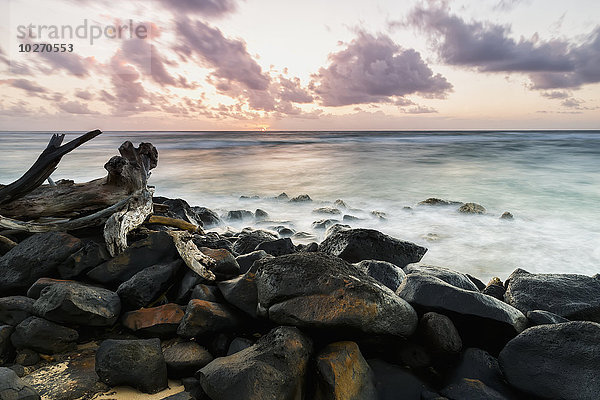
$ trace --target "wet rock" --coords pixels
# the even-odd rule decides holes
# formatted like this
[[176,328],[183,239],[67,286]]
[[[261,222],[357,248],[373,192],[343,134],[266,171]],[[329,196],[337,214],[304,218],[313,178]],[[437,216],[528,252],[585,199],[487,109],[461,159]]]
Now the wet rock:
[[487,386],[482,382],[478,380],[463,378],[457,383],[451,384],[440,391],[440,394],[451,400],[461,400],[465,399],[474,400],[506,400],[508,399],[495,390]]
[[438,278],[451,285],[465,290],[474,291],[478,291],[477,286],[464,274],[447,268],[420,264],[418,265],[409,265],[404,268],[404,272],[407,274],[416,273],[424,273]]
[[500,216],[500,219],[507,220],[513,220],[514,218],[513,214],[507,211]]
[[0,399],[5,400],[40,400],[40,396],[34,389],[29,386],[20,378],[17,375],[13,370],[4,367],[0,367]]
[[210,271],[214,273],[218,280],[227,279],[240,274],[240,267],[232,253],[225,249],[213,249],[205,247],[199,248],[201,252],[215,260],[215,265],[210,268]]
[[226,301],[255,319],[257,315],[258,293],[257,290],[255,273],[256,269],[254,266],[243,275],[227,281],[218,282],[219,291],[220,290]]
[[316,236],[310,233],[301,231],[300,232],[296,232],[291,238],[292,240],[297,241],[303,241],[307,242],[310,241],[314,241],[317,239]]
[[253,252],[259,244],[265,241],[270,241],[278,239],[276,236],[269,232],[261,230],[253,230],[251,231],[245,231],[241,233],[237,241],[234,243],[233,248],[234,253],[240,254],[245,254]]
[[468,214],[484,214],[486,213],[486,209],[482,206],[476,203],[466,203],[459,207],[458,212]]
[[525,313],[535,310],[541,310],[548,311],[571,320],[587,320],[600,322],[600,280],[588,276],[571,274],[533,274],[516,271],[509,278],[504,298],[506,302]]
[[261,250],[257,250],[249,253],[238,256],[236,260],[239,265],[240,269],[240,273],[246,273],[250,268],[254,262],[262,258],[269,258],[273,257],[266,252],[267,251]]
[[257,195],[248,196],[246,195],[241,195],[239,199],[242,200],[256,200],[261,198]]
[[11,335],[13,334],[14,328],[8,325],[0,325],[0,365],[8,364],[13,360],[14,356],[14,350],[11,341]]
[[421,380],[415,376],[407,369],[394,365],[390,364],[379,359],[372,359],[367,361],[372,370],[374,375],[374,380],[379,400],[397,400],[400,393],[402,394],[402,399],[411,400],[421,400],[421,393],[429,389]]
[[97,282],[105,284],[119,284],[129,279],[138,272],[153,265],[165,263],[175,260],[179,257],[171,236],[166,232],[154,232],[149,234],[147,238],[137,241],[130,245],[127,249],[110,260],[97,266],[87,273],[87,276]]
[[205,393],[213,400],[260,400],[267,399],[292,400],[304,397],[305,390],[303,386],[308,362],[312,349],[312,344],[310,339],[302,334],[298,329],[291,327],[278,327],[263,337],[253,346],[232,355],[216,359],[200,370],[197,374]]
[[230,344],[227,352],[227,356],[234,354],[245,349],[255,344],[252,340],[240,337],[237,337],[232,340]]
[[341,214],[341,212],[339,209],[331,207],[320,207],[315,209],[311,212],[318,214],[325,214],[334,215]]
[[44,354],[51,354],[64,352],[69,350],[73,350],[76,346],[76,342],[79,337],[78,333],[73,329],[62,326],[42,318],[34,317],[29,317],[16,326],[14,332],[11,337],[12,344],[18,349],[28,348]]
[[4,296],[23,293],[32,284],[41,277],[55,275],[57,267],[73,253],[77,251],[81,246],[80,240],[68,234],[60,232],[49,232],[34,235],[24,240],[0,258],[0,292]]
[[265,211],[261,209],[256,209],[254,215],[257,220],[264,220],[269,218],[269,214]]
[[369,366],[363,357],[358,346],[355,342],[348,342],[338,342],[330,344],[323,349],[316,357],[317,383],[317,388],[315,400],[377,400],[377,394],[373,380],[373,374]]
[[162,294],[170,287],[178,271],[184,264],[182,260],[176,260],[169,263],[155,265],[147,268],[137,273],[131,278],[120,285],[116,292],[120,296],[123,310],[133,310],[145,307]]
[[419,325],[417,334],[431,353],[435,355],[450,355],[459,353],[462,348],[462,341],[458,332],[451,319],[444,315],[433,312],[428,312],[422,316]]
[[465,274],[472,283],[476,286],[479,291],[483,291],[484,290],[486,286],[482,281],[475,277],[469,274]]
[[0,298],[0,324],[5,324],[15,326],[33,314],[33,306],[34,300],[24,296],[10,296],[6,297]]
[[385,220],[387,219],[387,215],[385,212],[374,210],[375,211],[371,211],[371,215],[376,218],[380,220]]
[[482,292],[487,295],[494,297],[504,302],[504,296],[505,290],[504,286],[502,282],[499,278],[495,277],[490,281],[486,287]]
[[160,336],[160,337],[175,334],[179,325],[184,317],[184,310],[181,306],[171,303],[155,307],[145,308],[125,313],[122,318],[122,324],[127,328],[137,333]]
[[333,225],[334,225],[340,222],[339,220],[333,219],[320,219],[322,220],[314,221],[312,224],[312,228],[315,229],[326,229]]
[[280,200],[287,200],[289,199],[288,195],[284,192],[282,192],[282,193],[275,197],[275,199]]
[[74,279],[93,268],[104,262],[108,261],[111,257],[104,244],[99,244],[93,241],[86,241],[80,249],[71,255],[62,263],[57,267],[59,275],[63,279]]
[[159,339],[137,340],[117,340],[107,339],[102,342],[97,351],[95,369],[101,381],[110,386],[126,385],[131,386],[145,393],[156,393],[168,387],[167,370]]
[[416,327],[417,319],[415,311],[404,301],[398,297],[390,290],[366,274],[363,270],[336,257],[328,254],[318,253],[298,253],[278,257],[268,260],[259,260],[254,264],[257,268],[256,279],[259,306],[264,308],[273,322],[284,325],[288,324],[306,328],[354,330],[367,333],[407,336],[413,333]]
[[167,368],[169,378],[176,379],[193,376],[195,372],[212,361],[213,357],[205,348],[194,342],[184,342],[176,343],[164,349],[163,352]]
[[399,287],[396,293],[410,304],[426,311],[439,311],[445,314],[449,312],[453,313],[453,323],[459,322],[461,326],[457,326],[464,341],[466,334],[469,342],[472,340],[492,348],[496,351],[498,346],[502,347],[505,342],[526,327],[527,319],[520,311],[499,300],[481,293],[455,287],[436,277],[425,273],[410,273]]
[[194,211],[195,215],[196,213],[196,218],[202,220],[202,225],[206,228],[215,226],[223,224],[217,213],[209,209],[204,207],[195,206],[190,208]]
[[199,336],[206,334],[227,331],[232,331],[242,326],[243,320],[237,312],[225,304],[216,303],[200,300],[192,299],[188,304],[184,317],[177,331],[178,335],[189,338]]
[[294,244],[290,238],[275,239],[277,240],[267,241],[263,242],[256,246],[256,250],[262,250],[276,257],[277,256],[294,253],[296,250]]
[[534,310],[532,311],[528,311],[526,315],[529,321],[530,326],[534,326],[546,324],[554,324],[566,322],[569,322],[569,320],[553,313],[541,310]]
[[17,353],[15,357],[15,363],[19,364],[25,367],[30,366],[37,364],[40,360],[39,354],[31,349],[20,349]]
[[224,298],[217,286],[211,286],[203,284],[198,284],[193,288],[191,295],[191,299],[205,300],[211,302],[220,303],[224,302]]
[[581,322],[577,321],[551,325],[542,325],[530,328],[523,332],[507,344],[500,354],[499,359],[500,365],[509,384],[527,393],[544,398],[567,399],[597,399],[600,392],[600,381],[597,374],[600,369],[600,324],[592,322]]
[[347,204],[341,199],[338,199],[334,201],[334,206],[342,208],[348,208]]
[[241,221],[241,220],[254,218],[254,214],[250,211],[246,210],[231,210],[233,211],[228,211],[226,218],[229,221]]
[[34,313],[39,316],[58,323],[91,326],[111,326],[116,322],[121,310],[120,298],[116,293],[106,289],[74,283],[52,285],[43,289],[40,296],[35,302],[33,306]]
[[12,248],[17,246],[17,243],[8,238],[4,236],[0,235],[0,257],[4,256],[7,252],[11,250]]
[[356,264],[358,267],[364,269],[367,274],[395,292],[398,287],[405,277],[406,275],[400,267],[388,262],[375,260],[364,260]]
[[349,229],[341,227],[333,230],[335,226],[329,229],[331,230],[329,234],[319,246],[320,251],[337,256],[349,262],[356,262],[374,259],[390,262],[402,268],[408,264],[420,261],[427,249],[412,243],[396,239],[375,230],[367,229]]
[[444,199],[434,198],[429,198],[425,200],[418,203],[418,205],[442,206],[457,205],[463,205],[464,203],[456,201],[442,200]]
[[278,233],[280,237],[289,237],[293,236],[296,232],[296,231],[290,228],[282,226],[276,226],[271,229],[275,230]]
[[308,194],[301,194],[289,200],[291,202],[295,202],[293,203],[300,202],[312,202],[312,200]]
[[229,252],[233,252],[233,247],[232,243],[227,238],[222,236],[215,232],[208,232],[202,235],[195,234],[192,240],[199,249],[203,247],[207,247],[213,249],[225,249],[229,251]]
[[312,242],[305,245],[298,245],[296,248],[297,251],[304,252],[316,252],[319,250],[319,246],[318,243],[314,242]]
[[346,214],[344,214],[342,220],[345,221],[358,221],[363,219],[352,215]]

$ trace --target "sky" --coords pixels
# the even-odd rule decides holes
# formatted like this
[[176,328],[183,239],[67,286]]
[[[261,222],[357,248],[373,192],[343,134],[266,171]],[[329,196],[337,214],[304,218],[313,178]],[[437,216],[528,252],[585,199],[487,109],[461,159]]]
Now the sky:
[[0,130],[285,130],[584,129],[600,129],[600,3],[596,0],[515,0],[449,1],[385,0],[136,0],[116,2],[109,0],[3,0],[0,6]]

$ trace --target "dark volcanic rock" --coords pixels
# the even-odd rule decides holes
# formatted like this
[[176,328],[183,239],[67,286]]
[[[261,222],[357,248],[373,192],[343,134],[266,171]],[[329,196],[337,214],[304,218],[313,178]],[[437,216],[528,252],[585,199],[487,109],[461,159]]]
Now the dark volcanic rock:
[[554,324],[566,322],[569,322],[569,320],[565,318],[550,312],[541,310],[535,310],[531,311],[528,311],[526,315],[528,319],[531,326],[534,326],[546,324]]
[[[411,304],[429,310],[449,311],[460,315],[480,318],[498,323],[498,336],[504,332],[508,335],[520,332],[526,327],[527,319],[520,311],[497,299],[478,292],[466,290],[453,286],[434,276],[424,273],[410,273],[398,289],[396,293]],[[482,324],[476,323],[470,328],[471,334]]]
[[418,337],[422,340],[426,347],[431,353],[444,355],[451,354],[455,354],[459,353],[462,347],[462,341],[458,332],[451,319],[444,315],[433,312],[428,312],[421,317],[418,329]]
[[232,355],[216,359],[200,370],[197,375],[206,394],[213,400],[263,400],[267,399],[288,400],[300,399],[304,397],[305,389],[303,388],[308,361],[312,350],[312,344],[310,339],[302,334],[298,329],[291,327],[278,327],[263,337],[253,346]]
[[182,199],[170,199],[163,197],[154,197],[153,201],[158,204],[163,204],[168,206],[169,210],[165,213],[160,213],[158,214],[173,218],[180,219],[198,226],[203,226],[204,222],[201,217],[198,213],[195,207],[190,207],[186,201]]
[[265,211],[261,209],[256,209],[254,214],[256,219],[259,220],[265,220],[265,219],[269,218],[269,214]]
[[469,274],[465,274],[469,279],[477,288],[479,291],[483,291],[485,288],[486,286],[487,285],[477,278]]
[[401,400],[421,400],[421,394],[428,390],[425,384],[408,370],[399,366],[393,365],[378,359],[373,359],[367,361],[373,371],[375,384],[379,400],[398,400],[401,393]]
[[28,348],[44,354],[53,354],[73,350],[76,346],[76,342],[79,336],[77,332],[73,329],[62,326],[38,317],[29,317],[16,326],[11,338],[14,347],[19,349]]
[[253,267],[243,275],[227,281],[218,282],[219,289],[228,303],[233,305],[255,319],[257,316],[258,295],[256,283],[255,268]]
[[456,205],[460,205],[464,204],[464,203],[456,201],[450,201],[437,198],[429,198],[425,200],[418,203],[418,205],[442,206]]
[[167,376],[167,369],[159,339],[137,340],[116,340],[108,339],[101,343],[96,354],[96,371],[101,381],[110,386],[129,385],[145,393],[156,393],[168,387]]
[[191,208],[196,215],[196,219],[199,219],[202,223],[204,227],[209,227],[216,226],[222,224],[222,222],[217,213],[209,209],[204,207],[195,206]]
[[200,300],[193,299],[188,303],[184,317],[177,331],[178,335],[185,337],[193,337],[211,333],[215,333],[225,331],[231,331],[242,326],[243,320],[237,312],[225,304],[216,303]]
[[193,288],[191,295],[191,299],[205,300],[211,302],[220,303],[224,302],[224,298],[217,286],[211,286],[203,284],[198,284]]
[[541,310],[548,311],[571,320],[587,320],[600,322],[600,280],[588,276],[569,274],[532,274],[524,272],[516,271],[509,278],[506,292],[504,297],[506,302],[525,313],[535,310]]
[[49,232],[34,235],[24,240],[0,258],[0,292],[4,296],[23,292],[40,277],[55,275],[57,267],[61,263],[81,247],[81,241],[71,235],[60,232]]
[[92,326],[112,326],[117,319],[121,310],[121,303],[119,297],[116,293],[109,290],[77,283],[69,283],[67,284],[56,284],[43,289],[40,296],[33,305],[34,313],[39,316],[58,323]]
[[272,256],[263,250],[258,250],[245,254],[241,255],[235,258],[238,263],[240,268],[240,273],[246,273],[251,267],[254,262],[262,258],[271,258]]
[[451,400],[461,400],[465,399],[474,400],[507,400],[507,398],[493,389],[489,387],[479,380],[464,378],[458,382],[450,385],[440,391],[440,394]]
[[404,272],[407,274],[418,272],[427,274],[436,277],[453,286],[470,291],[478,291],[477,287],[467,275],[447,268],[420,264],[418,265],[409,265],[404,268]]
[[507,220],[513,220],[514,218],[513,214],[507,211],[500,216],[500,219]]
[[11,336],[14,330],[13,326],[5,325],[0,325],[0,365],[8,364],[13,360],[14,356],[14,350],[11,341]]
[[462,213],[471,214],[484,214],[486,213],[486,209],[482,206],[476,203],[466,203],[459,207],[458,212]]
[[30,366],[37,364],[40,360],[39,354],[33,350],[29,349],[20,349],[17,353],[15,357],[15,363],[19,364],[25,367]]
[[33,311],[33,306],[34,300],[24,296],[10,296],[1,298],[0,299],[0,324],[5,324],[15,326],[25,319],[32,315]]
[[356,229],[336,228],[334,225],[330,230],[328,235],[320,245],[319,250],[339,257],[349,262],[356,262],[373,259],[390,262],[402,268],[408,264],[420,261],[427,249],[412,243],[396,239],[375,230],[367,229]]
[[358,332],[404,336],[408,336],[414,332],[417,322],[417,317],[413,308],[387,288],[366,274],[363,270],[336,257],[328,254],[318,253],[297,253],[266,260],[260,260],[255,263],[257,267],[256,280],[258,292],[258,302],[268,313],[269,319],[278,324],[288,324],[308,328],[354,330]]
[[292,241],[289,237],[287,238],[283,238],[270,241],[265,241],[256,246],[256,250],[262,250],[276,257],[277,256],[294,253],[296,250]]
[[4,256],[7,252],[11,250],[12,248],[17,246],[17,243],[8,238],[4,236],[0,235],[0,257]]
[[34,389],[27,385],[17,375],[13,370],[4,367],[0,367],[0,399],[5,400],[39,400],[40,398],[39,394]]
[[215,260],[215,265],[210,268],[210,271],[214,273],[219,280],[224,278],[226,279],[240,274],[240,267],[237,262],[235,257],[227,249],[213,249],[206,247],[198,248],[201,252]]
[[164,349],[163,352],[167,368],[168,374],[171,379],[180,379],[180,378],[193,376],[195,372],[209,363],[213,360],[213,356],[203,347],[196,343],[191,341],[189,342],[184,342],[176,343]]
[[27,292],[27,297],[34,299],[38,299],[40,296],[42,291],[47,287],[52,286],[56,284],[80,284],[76,281],[72,280],[68,280],[49,278],[40,278],[35,282],[30,287]]
[[154,232],[149,234],[147,238],[135,242],[124,251],[108,261],[99,265],[87,273],[88,277],[100,283],[109,284],[121,283],[129,279],[138,272],[150,266],[174,260],[179,257],[172,238],[167,232]]
[[57,267],[59,274],[62,279],[73,279],[104,262],[109,260],[111,257],[104,244],[99,244],[93,241],[86,241],[79,250],[72,254],[62,263]]
[[199,248],[203,247],[207,247],[213,249],[225,249],[229,251],[229,252],[233,252],[233,247],[232,243],[226,238],[222,236],[215,232],[208,232],[202,235],[195,234],[192,239],[195,245]]
[[312,224],[312,228],[315,229],[326,229],[340,222],[339,220],[335,219],[320,219],[322,220],[314,221]]
[[254,215],[251,211],[245,210],[235,210],[231,211],[228,211],[227,217],[227,220],[232,221],[239,221],[245,219],[250,219],[254,217]]
[[327,346],[316,356],[317,382],[317,389],[314,400],[377,400],[377,394],[373,380],[373,374],[369,366],[363,357],[356,342],[345,341],[347,342],[340,342],[332,343]]
[[149,308],[145,308],[125,313],[122,318],[122,325],[135,332],[146,334],[162,336],[170,335],[175,333],[184,316],[184,310],[180,305],[170,303],[163,305]]
[[491,283],[486,286],[486,288],[481,292],[483,293],[490,296],[494,297],[502,301],[504,301],[504,297],[505,289],[503,285],[499,284]]
[[396,290],[404,279],[406,275],[401,268],[391,263],[385,261],[371,260],[364,260],[356,264],[359,268],[363,268],[367,274],[395,292]]
[[240,337],[237,337],[233,339],[229,345],[227,352],[227,356],[234,354],[247,348],[252,346],[254,343],[252,340]]
[[289,202],[311,202],[313,201],[308,194],[301,194],[289,200]]
[[278,239],[276,236],[269,232],[261,230],[253,230],[251,231],[243,231],[237,241],[234,243],[233,248],[234,253],[241,254],[246,254],[255,251],[257,245],[265,241],[270,241]]
[[341,214],[341,212],[339,209],[331,207],[321,207],[313,210],[312,212],[318,214],[325,214],[334,215]]
[[499,359],[501,367],[509,384],[523,391],[543,398],[566,399],[597,399],[600,392],[600,381],[598,373],[600,369],[600,324],[592,322],[581,322],[577,321],[551,325],[542,325],[527,329],[507,344],[500,354]]
[[182,260],[176,260],[169,263],[155,265],[147,268],[137,273],[131,278],[120,285],[116,292],[120,296],[123,310],[133,310],[145,307],[166,291],[171,284],[177,272],[184,264]]

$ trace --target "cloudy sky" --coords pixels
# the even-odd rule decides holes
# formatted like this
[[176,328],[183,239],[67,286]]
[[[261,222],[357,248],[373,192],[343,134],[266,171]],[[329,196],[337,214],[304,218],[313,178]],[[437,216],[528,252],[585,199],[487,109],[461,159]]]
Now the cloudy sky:
[[[600,3],[596,0],[520,0],[440,1],[382,0],[137,0],[119,2],[104,0],[10,0],[2,2],[0,40],[0,130],[239,130],[476,129],[599,129],[600,121]],[[73,45],[72,52],[18,52],[21,48],[41,43]],[[69,30],[82,26],[79,37],[69,37]],[[140,35],[129,32],[143,26]],[[122,37],[114,37],[119,26]]]

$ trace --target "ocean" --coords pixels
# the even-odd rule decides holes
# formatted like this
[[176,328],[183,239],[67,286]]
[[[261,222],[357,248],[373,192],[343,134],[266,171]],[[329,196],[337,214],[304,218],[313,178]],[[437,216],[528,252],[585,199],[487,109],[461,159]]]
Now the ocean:
[[[429,249],[421,262],[451,268],[474,275],[485,281],[495,276],[505,279],[516,267],[539,273],[576,273],[592,275],[600,271],[600,131],[455,131],[267,132],[106,132],[64,157],[52,178],[84,181],[105,176],[103,166],[124,140],[152,142],[159,150],[159,163],[150,180],[158,195],[185,199],[191,204],[210,208],[223,216],[230,210],[266,210],[270,221],[260,223],[250,220],[227,223],[235,230],[248,226],[264,228],[282,225],[307,234],[293,239],[296,244],[322,240],[324,231],[311,228],[313,222],[325,218],[341,219],[342,215],[327,216],[313,213],[314,208],[332,206],[335,199],[342,199],[349,207],[340,211],[360,219],[343,222],[355,227],[373,228],[395,237],[417,243]],[[0,132],[0,183],[8,184],[27,170],[47,144],[50,132]],[[458,213],[455,206],[441,207],[417,206],[418,202],[430,197],[481,204],[488,210],[486,215],[466,215]],[[289,203],[272,199],[283,191],[291,197],[306,193],[314,200],[310,203]],[[498,219],[505,210],[515,215],[512,221]],[[386,220],[373,217],[372,211],[385,212]],[[78,133],[68,133],[65,142],[76,137]],[[240,199],[240,196],[260,196],[256,199]]]

